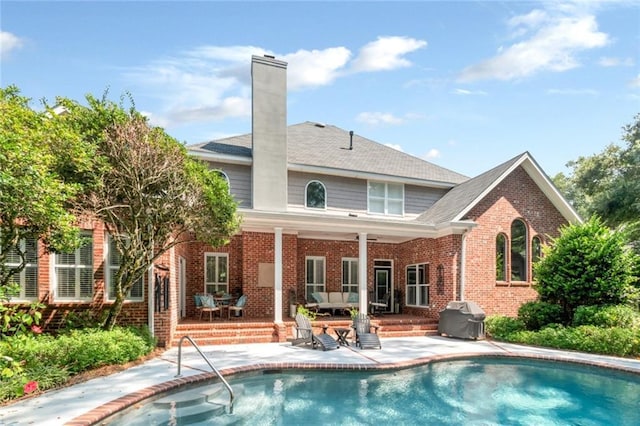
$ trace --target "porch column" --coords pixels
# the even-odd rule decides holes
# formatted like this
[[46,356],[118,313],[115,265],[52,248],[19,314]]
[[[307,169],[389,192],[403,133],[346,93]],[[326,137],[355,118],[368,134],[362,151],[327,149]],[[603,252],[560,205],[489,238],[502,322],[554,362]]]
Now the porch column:
[[282,266],[283,256],[282,252],[283,248],[282,241],[282,237],[283,229],[279,227],[274,228],[275,233],[274,262],[274,274],[275,272],[274,286],[275,296],[274,319],[276,323],[282,323],[283,319],[282,314]]
[[367,286],[367,233],[362,232],[358,234],[359,242],[358,276],[359,290],[359,312],[364,313],[368,313]]

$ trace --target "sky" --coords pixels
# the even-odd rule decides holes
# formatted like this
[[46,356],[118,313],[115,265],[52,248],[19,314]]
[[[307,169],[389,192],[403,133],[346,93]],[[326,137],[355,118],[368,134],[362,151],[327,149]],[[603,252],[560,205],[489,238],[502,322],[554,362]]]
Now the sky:
[[620,144],[623,126],[631,123],[640,110],[640,1],[506,1],[250,2],[106,1],[0,1],[0,86],[16,85],[38,110],[42,98],[53,104],[58,95],[83,102],[87,93],[101,98],[106,91],[113,102],[131,94],[137,108],[182,143],[193,144],[251,132],[250,56],[268,54],[288,63],[288,125],[309,121],[334,125],[463,174],[472,177],[528,150],[548,175],[571,172],[566,163],[601,152],[610,143]]

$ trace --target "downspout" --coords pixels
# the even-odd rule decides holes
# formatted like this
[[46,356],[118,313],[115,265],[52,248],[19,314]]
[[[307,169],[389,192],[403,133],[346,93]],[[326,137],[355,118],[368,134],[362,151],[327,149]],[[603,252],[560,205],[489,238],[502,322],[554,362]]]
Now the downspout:
[[458,298],[460,301],[464,301],[465,288],[466,258],[466,239],[468,231],[469,230],[465,230],[461,236],[461,244],[460,267],[460,294]]

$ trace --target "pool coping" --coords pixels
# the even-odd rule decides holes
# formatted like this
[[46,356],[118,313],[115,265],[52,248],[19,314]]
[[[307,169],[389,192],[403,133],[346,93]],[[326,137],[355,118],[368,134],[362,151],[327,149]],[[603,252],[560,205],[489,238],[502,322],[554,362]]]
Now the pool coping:
[[[236,367],[221,369],[220,373],[226,377],[244,373],[273,370],[324,370],[381,371],[396,370],[426,365],[437,362],[450,361],[477,358],[504,358],[548,361],[601,368],[639,375],[640,371],[633,368],[600,359],[580,358],[570,358],[573,352],[550,353],[546,354],[524,352],[514,353],[503,347],[496,347],[497,352],[468,352],[434,355],[427,356],[399,362],[373,364],[357,363],[345,363],[281,362],[257,363]],[[65,426],[88,426],[95,425],[124,410],[147,399],[155,397],[166,392],[206,381],[217,377],[212,371],[170,380],[128,394],[97,407],[65,423]],[[578,353],[585,356],[591,354]]]

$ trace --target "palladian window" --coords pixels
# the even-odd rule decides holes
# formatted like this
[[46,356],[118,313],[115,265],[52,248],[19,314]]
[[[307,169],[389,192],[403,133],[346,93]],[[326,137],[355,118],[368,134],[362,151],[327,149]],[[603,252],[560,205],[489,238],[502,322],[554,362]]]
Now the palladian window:
[[528,240],[527,235],[527,229],[525,223],[521,220],[517,219],[512,222],[511,229],[511,281],[527,281],[528,262],[527,255],[527,244]]
[[507,237],[503,234],[499,234],[496,238],[496,281],[505,281],[507,274],[507,261],[506,257],[507,251]]

